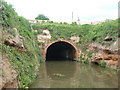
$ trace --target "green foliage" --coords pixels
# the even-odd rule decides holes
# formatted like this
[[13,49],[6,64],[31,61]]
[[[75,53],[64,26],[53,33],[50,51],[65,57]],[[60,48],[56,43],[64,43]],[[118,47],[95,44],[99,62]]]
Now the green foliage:
[[16,31],[14,30],[8,30],[8,34],[9,33],[15,37],[16,35]]
[[21,53],[21,54],[17,52],[17,50],[12,47],[8,46],[7,46],[3,44],[3,53],[9,54],[8,55],[10,59],[11,64],[12,64],[17,71],[19,75],[18,79],[20,82],[20,87],[27,86],[31,83],[32,83],[32,80],[34,80],[36,76],[35,67],[35,66],[39,66],[37,59],[34,58],[34,56],[30,56],[26,53]]
[[80,58],[81,60],[83,56],[83,55],[81,53]]
[[[1,16],[2,18],[2,23],[3,21],[2,26],[9,27],[13,27],[17,25],[17,23],[15,23],[19,21],[17,17],[18,17],[16,12],[15,11],[12,7],[12,5],[8,5],[6,2],[2,1],[1,2],[2,6],[4,9],[2,12]],[[12,12],[12,13],[11,14],[11,12]]]
[[106,67],[106,62],[105,61],[101,61],[99,64],[101,65],[99,66]]
[[78,35],[76,34],[80,33],[80,26],[74,25],[76,26],[68,25],[70,24],[66,24],[54,23],[56,22],[52,23],[46,22],[47,23],[38,24],[38,23],[33,25],[33,29],[39,30],[38,31],[42,29],[42,30],[46,29],[50,30],[50,32],[52,36],[52,40],[55,40],[60,38],[67,39],[71,39],[69,38],[73,35]]
[[77,22],[72,22],[72,25],[77,25]]
[[55,23],[52,21],[46,21],[49,23]]
[[[104,45],[111,45],[116,39],[118,35],[118,25],[119,23],[120,25],[120,21],[118,24],[118,18],[117,20],[112,20],[104,22],[100,24],[94,25],[88,24],[78,25],[74,24],[60,23],[52,22],[54,23],[47,22],[39,24],[40,23],[34,24],[33,25],[33,29],[40,31],[46,29],[50,30],[50,32],[52,36],[52,40],[60,39],[60,38],[64,39],[68,39],[69,40],[71,36],[79,36],[80,38],[80,42],[77,44],[80,44],[80,48],[84,51],[85,51],[84,45],[87,44],[89,44],[95,42],[100,43]],[[103,40],[107,35],[112,37],[113,38],[112,41],[108,42],[104,42]],[[89,55],[90,57],[92,56],[90,55]]]
[[83,55],[82,54],[79,56],[79,60],[77,60],[81,63],[85,61],[82,59]]
[[[112,20],[106,21],[100,24],[95,25],[87,24],[82,25],[78,25],[75,23],[70,24],[64,23],[60,23],[52,22],[54,23],[47,22],[39,24],[38,23],[33,25],[34,26],[33,28],[37,29],[39,31],[46,29],[48,29],[50,32],[52,36],[52,40],[61,39],[65,39],[70,40],[70,37],[73,36],[79,36],[80,38],[80,40],[78,44],[79,46],[87,57],[90,58],[92,57],[92,53],[91,52],[87,52],[85,47],[83,46],[88,45],[95,42],[99,43],[103,45],[109,46],[110,45],[115,41],[118,36],[118,28],[120,28],[120,24],[119,19],[115,19],[117,20]],[[103,41],[103,39],[107,36],[108,36],[112,37],[112,41],[106,42]],[[80,60],[79,61],[86,63],[90,62],[89,61],[88,59],[82,60],[82,56],[80,56]],[[101,62],[101,64],[99,65],[104,66],[105,64],[105,62]]]
[[42,45],[44,43],[42,42],[38,42],[38,45]]
[[40,25],[38,24],[33,24],[32,27],[34,30],[39,30],[40,29]]
[[34,19],[39,20],[48,20],[50,19],[46,16],[42,14],[40,14]]
[[89,59],[87,58],[83,60],[85,64],[89,63]]
[[42,56],[39,56],[39,62],[44,62],[44,61]]
[[65,24],[69,24],[66,22],[62,23]]
[[16,34],[14,29],[12,28],[16,28],[17,29],[19,34],[23,37],[24,37],[23,42],[23,43],[25,47],[26,52],[19,53],[15,48],[10,46],[6,46],[3,42],[0,42],[0,44],[2,47],[3,54],[7,54],[10,60],[10,62],[15,69],[18,73],[18,79],[20,82],[20,83],[19,87],[22,88],[29,86],[35,78],[37,74],[37,72],[35,70],[36,67],[39,67],[40,64],[38,63],[43,59],[41,55],[40,49],[39,49],[36,37],[34,33],[35,32],[32,32],[30,23],[24,18],[17,15],[17,14],[14,9],[13,9],[11,5],[9,5],[5,2],[3,2],[5,1],[1,2],[4,8],[4,9],[1,14],[2,20],[2,22],[3,30],[8,32],[10,34],[14,36],[16,35],[14,34]]
[[85,51],[85,52],[84,55],[85,53],[88,57],[92,57],[92,53],[87,51]]

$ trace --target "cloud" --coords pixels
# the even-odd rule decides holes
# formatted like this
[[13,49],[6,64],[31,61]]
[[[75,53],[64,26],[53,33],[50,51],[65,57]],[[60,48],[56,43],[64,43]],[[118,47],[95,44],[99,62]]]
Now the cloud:
[[113,19],[118,17],[118,13],[117,9],[118,3],[119,0],[6,0],[6,1],[11,3],[14,7],[18,14],[24,16],[24,17],[29,19],[33,19],[39,14],[44,14],[50,18],[51,20],[56,21],[62,21],[71,22],[72,14],[73,11],[74,13],[74,20],[76,21],[79,16],[81,20],[100,20],[108,18],[113,18]]

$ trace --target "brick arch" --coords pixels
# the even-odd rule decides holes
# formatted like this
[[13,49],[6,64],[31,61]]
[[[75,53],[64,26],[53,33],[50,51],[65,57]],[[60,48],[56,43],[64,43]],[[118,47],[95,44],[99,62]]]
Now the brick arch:
[[72,41],[66,40],[56,40],[54,41],[53,41],[50,43],[45,47],[43,56],[44,60],[46,60],[47,52],[50,47],[56,43],[59,43],[60,42],[68,44],[70,46],[72,47],[70,48],[73,48],[75,52],[74,53],[74,59],[78,59],[79,54],[78,56],[79,49],[78,51],[78,49],[74,44]]

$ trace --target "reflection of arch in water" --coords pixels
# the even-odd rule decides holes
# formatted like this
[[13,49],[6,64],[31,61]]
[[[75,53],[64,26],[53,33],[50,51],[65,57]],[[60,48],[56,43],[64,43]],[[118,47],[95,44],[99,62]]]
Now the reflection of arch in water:
[[45,48],[44,56],[43,54],[45,60],[64,60],[62,59],[67,60],[65,59],[69,60],[67,59],[73,60],[78,58],[78,50],[75,45],[71,42],[67,40],[56,40],[52,42]]
[[[77,67],[75,62],[71,61],[54,61],[54,65],[52,65],[53,63],[53,61],[48,62],[46,64],[46,68],[48,76],[54,80],[55,79],[60,79],[58,78],[63,79],[61,78],[66,79],[68,79],[73,78],[75,73],[76,73],[76,69]],[[58,75],[58,77],[54,74],[58,74],[65,75],[63,77],[59,77]]]

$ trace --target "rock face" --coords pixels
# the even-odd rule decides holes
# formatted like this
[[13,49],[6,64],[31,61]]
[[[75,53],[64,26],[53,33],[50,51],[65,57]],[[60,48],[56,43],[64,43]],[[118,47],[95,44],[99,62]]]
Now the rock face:
[[109,66],[113,68],[117,68],[118,66],[119,55],[118,54],[118,47],[117,49],[118,45],[117,47],[118,43],[118,40],[109,47],[103,46],[99,44],[95,43],[90,44],[88,50],[86,50],[93,53],[92,56],[92,62],[94,63],[98,63],[99,64],[101,62],[106,62],[107,66]]
[[104,41],[111,41],[113,39],[109,36],[106,36],[104,39]]
[[110,48],[114,53],[118,53],[118,50],[120,50],[120,46],[118,46],[118,43],[120,43],[120,38],[118,38],[110,47]]
[[76,43],[78,43],[80,41],[80,37],[78,36],[71,36],[70,39],[71,40]]
[[51,34],[50,34],[49,30],[43,30],[43,33],[38,35],[37,37],[38,41],[44,43],[48,42],[51,38]]
[[11,66],[11,64],[10,64],[8,59],[6,55],[1,55],[0,53],[0,65],[1,63],[0,67],[2,70],[0,72],[0,90],[3,88],[18,88],[18,82],[17,78],[18,74]]
[[50,35],[50,32],[47,30],[43,30],[43,34],[46,35]]
[[6,42],[4,43],[10,46],[21,48],[23,49],[24,48],[23,41],[24,38],[21,36],[19,34],[16,28],[13,28],[13,29],[15,32],[15,36],[8,34],[5,39],[4,41]]

